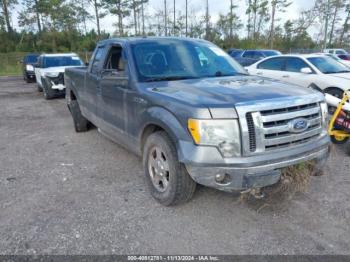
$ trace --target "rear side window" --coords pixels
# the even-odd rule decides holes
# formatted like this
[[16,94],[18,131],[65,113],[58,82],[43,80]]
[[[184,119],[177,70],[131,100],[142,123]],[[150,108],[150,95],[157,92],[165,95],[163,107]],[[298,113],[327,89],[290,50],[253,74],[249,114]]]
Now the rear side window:
[[288,58],[286,64],[286,71],[293,72],[301,72],[301,69],[304,68],[309,68],[309,67],[306,62],[305,63],[302,59],[296,58]]
[[98,47],[98,48],[94,57],[91,67],[91,73],[94,74],[98,73],[100,63],[102,62],[101,60],[103,59],[103,55],[104,47]]
[[285,63],[285,58],[273,58],[266,60],[258,64],[257,68],[260,69],[273,70],[280,71],[284,71]]

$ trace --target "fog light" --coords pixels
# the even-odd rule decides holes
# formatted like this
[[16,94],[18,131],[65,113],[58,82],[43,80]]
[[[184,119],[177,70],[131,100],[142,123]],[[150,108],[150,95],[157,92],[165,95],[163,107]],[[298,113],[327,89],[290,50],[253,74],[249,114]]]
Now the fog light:
[[220,182],[219,183],[224,181],[226,176],[225,174],[216,174],[215,178],[216,182]]

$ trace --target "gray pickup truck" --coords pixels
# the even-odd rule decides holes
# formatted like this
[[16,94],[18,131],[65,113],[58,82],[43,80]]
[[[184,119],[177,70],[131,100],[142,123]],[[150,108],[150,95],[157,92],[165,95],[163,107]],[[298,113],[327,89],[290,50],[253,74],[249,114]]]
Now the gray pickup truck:
[[65,70],[66,99],[77,132],[87,131],[90,123],[98,127],[99,132],[142,157],[146,179],[153,197],[166,206],[188,201],[192,197],[197,183],[228,192],[240,190],[258,189],[277,183],[280,178],[282,168],[314,159],[320,169],[329,155],[329,138],[326,131],[327,121],[327,107],[322,94],[308,89],[265,78],[251,76],[227,54],[221,49],[207,41],[181,38],[132,38],[128,39],[110,39],[98,43],[88,67],[70,68]]

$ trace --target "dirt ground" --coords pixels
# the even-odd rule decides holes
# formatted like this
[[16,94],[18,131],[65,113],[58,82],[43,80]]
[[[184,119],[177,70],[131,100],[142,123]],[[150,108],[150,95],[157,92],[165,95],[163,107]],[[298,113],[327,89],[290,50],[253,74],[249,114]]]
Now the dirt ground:
[[343,147],[335,147],[325,169],[325,176],[313,177],[308,192],[298,194],[291,200],[283,200],[279,205],[270,205],[258,211],[258,204],[240,203],[238,194],[230,194],[199,186],[193,200],[187,204],[176,207],[164,207],[152,199],[146,187],[140,159],[98,133],[96,129],[80,134],[75,133],[70,115],[63,99],[45,101],[42,94],[36,91],[36,84],[25,84],[20,78],[0,78],[0,254],[237,254],[350,254],[350,157],[346,156]]

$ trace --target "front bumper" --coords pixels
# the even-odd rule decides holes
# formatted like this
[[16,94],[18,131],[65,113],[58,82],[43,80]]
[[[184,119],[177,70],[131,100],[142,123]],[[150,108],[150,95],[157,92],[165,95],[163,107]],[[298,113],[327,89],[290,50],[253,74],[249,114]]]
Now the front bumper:
[[[232,161],[228,164],[222,165],[212,164],[208,165],[204,165],[197,163],[184,163],[190,175],[197,183],[210,187],[229,192],[243,190],[250,188],[260,188],[274,184],[279,181],[281,174],[281,169],[285,167],[312,160],[315,161],[317,169],[321,170],[325,163],[329,155],[329,138],[326,136],[315,143],[292,149],[287,149],[283,155],[280,151],[276,157],[276,153],[266,153],[261,156],[255,156],[244,158],[240,161]],[[224,181],[218,182],[216,179],[217,174],[225,177]]]
[[58,73],[60,74],[56,77],[49,77],[47,76],[45,77],[51,89],[58,91],[62,91],[65,90],[64,75],[63,73]]

